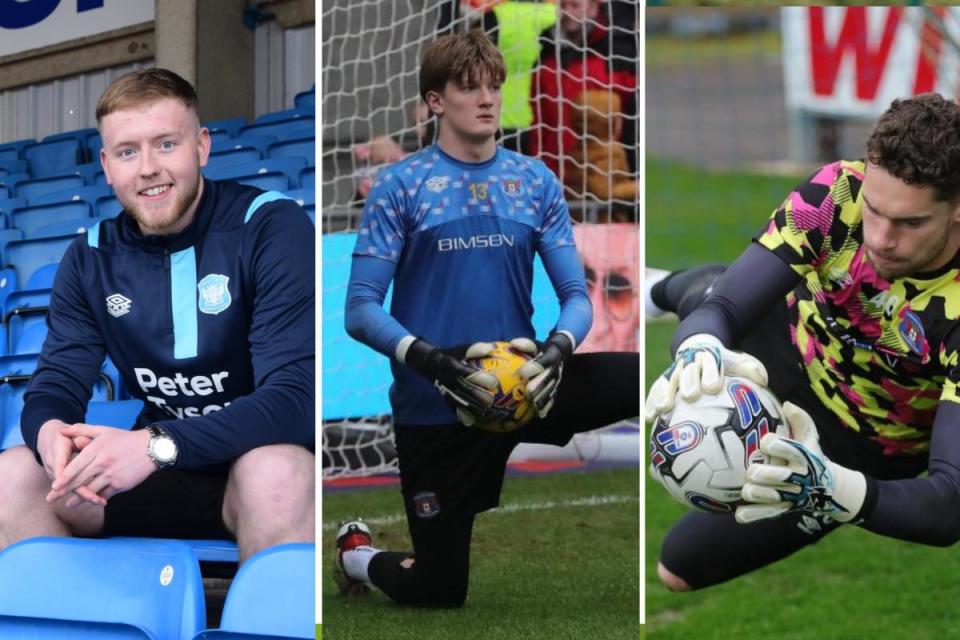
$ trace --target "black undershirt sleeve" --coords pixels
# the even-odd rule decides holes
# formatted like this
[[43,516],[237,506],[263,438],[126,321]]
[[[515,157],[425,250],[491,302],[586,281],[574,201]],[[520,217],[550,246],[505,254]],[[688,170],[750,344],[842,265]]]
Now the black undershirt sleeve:
[[936,546],[947,546],[960,541],[960,404],[944,400],[939,404],[932,429],[928,476],[901,480],[881,481],[867,478],[867,497],[860,514],[862,527],[875,533],[904,540]]
[[785,295],[799,282],[800,276],[776,255],[761,245],[753,243],[717,280],[705,302],[681,322],[671,341],[671,353],[675,353],[682,341],[695,334],[704,333],[716,336],[725,346],[733,348],[750,329],[775,304],[781,303]]

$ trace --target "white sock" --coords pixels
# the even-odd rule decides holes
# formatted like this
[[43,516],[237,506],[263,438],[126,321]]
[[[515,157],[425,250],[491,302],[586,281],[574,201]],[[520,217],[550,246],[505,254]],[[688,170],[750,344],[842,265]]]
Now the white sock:
[[652,290],[653,286],[670,275],[671,271],[647,267],[644,273],[645,316],[649,318],[656,318],[664,315],[667,311],[657,306],[652,297]]
[[373,557],[382,550],[366,545],[360,545],[351,550],[342,553],[342,563],[344,571],[348,577],[366,583],[370,583],[368,572],[368,566]]

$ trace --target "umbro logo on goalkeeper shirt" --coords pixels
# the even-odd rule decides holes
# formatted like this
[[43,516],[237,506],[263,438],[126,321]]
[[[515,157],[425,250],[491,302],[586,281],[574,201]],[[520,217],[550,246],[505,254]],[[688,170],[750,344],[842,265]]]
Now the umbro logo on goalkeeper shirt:
[[106,303],[107,311],[114,317],[118,318],[130,312],[132,301],[120,294],[113,294],[106,298]]
[[427,189],[432,192],[439,193],[445,190],[448,186],[450,182],[450,176],[434,176],[427,180],[426,183]]

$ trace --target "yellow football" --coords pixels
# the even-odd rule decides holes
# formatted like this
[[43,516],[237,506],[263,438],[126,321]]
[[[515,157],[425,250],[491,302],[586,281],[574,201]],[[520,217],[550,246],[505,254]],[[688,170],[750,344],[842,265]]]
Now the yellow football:
[[508,342],[499,341],[494,343],[494,350],[485,357],[468,360],[467,364],[479,370],[489,372],[497,377],[498,387],[494,394],[494,407],[509,411],[510,416],[504,419],[479,423],[473,426],[487,431],[501,433],[510,432],[527,424],[535,415],[532,403],[526,396],[525,383],[516,372],[532,356],[515,348]]

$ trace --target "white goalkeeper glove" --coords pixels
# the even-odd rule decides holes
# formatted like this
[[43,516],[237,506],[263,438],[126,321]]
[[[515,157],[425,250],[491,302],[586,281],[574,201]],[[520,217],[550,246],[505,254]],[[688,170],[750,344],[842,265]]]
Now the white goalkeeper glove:
[[751,463],[746,470],[746,482],[741,491],[742,498],[750,504],[739,506],[736,510],[735,519],[742,524],[775,517],[784,513],[801,511],[817,516],[827,516],[839,522],[848,522],[858,515],[866,497],[866,478],[862,473],[842,467],[828,460],[820,448],[816,426],[807,412],[788,401],[783,406],[783,413],[790,428],[792,439],[772,433],[765,434],[760,443],[760,451],[774,459],[767,463]]
[[673,409],[678,391],[684,400],[693,402],[704,393],[713,394],[720,393],[724,376],[741,376],[763,387],[768,385],[768,376],[762,363],[751,355],[727,349],[715,336],[708,334],[695,334],[684,340],[677,349],[675,360],[670,366],[654,383],[649,392],[645,408],[646,421],[654,421],[656,416],[668,413]]
[[513,347],[534,357],[522,365],[517,371],[517,375],[527,381],[525,389],[527,396],[532,402],[538,416],[542,419],[548,414],[552,407],[562,377],[563,363],[574,351],[573,337],[564,331],[558,331],[551,334],[544,343],[536,343],[528,338],[516,338],[509,341]]

